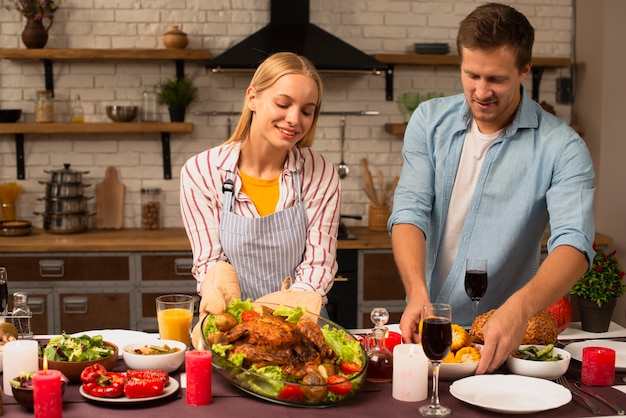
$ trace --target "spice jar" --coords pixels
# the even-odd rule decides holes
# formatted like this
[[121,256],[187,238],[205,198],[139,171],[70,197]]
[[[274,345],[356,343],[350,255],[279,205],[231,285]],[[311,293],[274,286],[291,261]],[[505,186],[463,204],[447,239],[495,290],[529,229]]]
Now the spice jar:
[[31,327],[31,323],[32,313],[27,303],[28,299],[27,293],[17,292],[13,294],[14,299],[13,308],[11,315],[13,324],[16,328],[18,330],[19,338],[32,338],[33,334]]
[[35,118],[35,122],[40,123],[49,123],[54,122],[54,109],[52,96],[52,92],[48,90],[41,90],[37,91],[37,95],[34,114]]
[[143,105],[141,109],[141,118],[142,122],[158,122],[158,106],[157,93],[154,89],[152,90],[146,90],[142,93],[143,99]]
[[160,229],[161,205],[161,188],[141,188],[141,207],[142,205],[141,214],[142,218],[141,221],[143,229],[152,230]]

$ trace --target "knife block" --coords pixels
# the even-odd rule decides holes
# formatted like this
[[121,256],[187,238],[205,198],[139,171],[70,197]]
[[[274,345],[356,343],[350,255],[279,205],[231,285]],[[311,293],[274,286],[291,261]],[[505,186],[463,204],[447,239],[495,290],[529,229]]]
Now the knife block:
[[368,229],[371,231],[387,231],[387,222],[390,216],[391,212],[389,205],[370,205],[369,210]]

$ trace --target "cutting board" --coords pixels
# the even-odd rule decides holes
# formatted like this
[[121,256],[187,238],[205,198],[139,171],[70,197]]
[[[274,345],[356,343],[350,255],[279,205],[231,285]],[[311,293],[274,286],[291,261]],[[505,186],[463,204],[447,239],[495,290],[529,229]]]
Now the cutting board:
[[124,203],[125,187],[118,179],[118,174],[115,167],[107,167],[104,180],[96,185],[96,227],[99,229],[122,229],[124,217],[123,211]]

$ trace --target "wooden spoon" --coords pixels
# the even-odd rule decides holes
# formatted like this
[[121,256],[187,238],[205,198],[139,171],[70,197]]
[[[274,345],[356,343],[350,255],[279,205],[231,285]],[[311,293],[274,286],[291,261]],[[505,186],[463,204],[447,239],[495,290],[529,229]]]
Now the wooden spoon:
[[361,162],[363,166],[363,170],[365,183],[364,189],[367,195],[373,203],[379,207],[380,203],[377,196],[376,191],[371,173],[369,170],[367,160],[366,158],[362,158]]

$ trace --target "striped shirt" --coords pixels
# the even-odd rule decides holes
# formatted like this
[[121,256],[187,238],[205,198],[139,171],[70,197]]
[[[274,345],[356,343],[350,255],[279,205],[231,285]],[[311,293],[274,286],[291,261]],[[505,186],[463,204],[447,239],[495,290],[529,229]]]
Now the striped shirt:
[[[312,290],[324,295],[330,290],[337,268],[336,255],[338,226],[340,215],[340,183],[335,167],[320,154],[309,148],[294,147],[288,154],[279,180],[280,194],[276,209],[277,213],[298,203],[298,195],[293,187],[292,175],[296,170],[301,172],[301,196],[304,203],[308,219],[307,239],[302,261],[296,270],[292,289]],[[199,290],[207,270],[218,261],[227,261],[219,239],[219,226],[223,201],[222,187],[227,171],[235,172],[234,212],[242,216],[257,218],[261,216],[252,201],[240,191],[242,184],[238,171],[239,145],[230,143],[207,150],[189,159],[182,168],[180,179],[180,202],[183,221],[193,252],[193,262],[192,273],[197,281]]]

